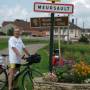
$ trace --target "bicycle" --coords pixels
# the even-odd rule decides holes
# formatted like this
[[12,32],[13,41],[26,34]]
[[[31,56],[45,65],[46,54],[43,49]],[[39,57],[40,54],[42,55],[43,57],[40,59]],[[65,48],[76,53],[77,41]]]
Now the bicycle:
[[[33,90],[34,88],[33,84],[34,86],[33,78],[37,76],[37,77],[41,77],[44,75],[42,73],[37,70],[33,68],[32,69],[32,64],[37,63],[39,63],[41,59],[40,55],[36,54],[35,54],[33,55],[32,55],[26,58],[23,58],[27,61],[26,62],[25,64],[21,64],[22,67],[25,67],[23,69],[19,71],[19,72],[14,78],[14,82],[18,80],[16,79],[19,79],[21,76],[22,83],[21,81],[22,87],[23,88],[19,90]],[[5,68],[4,69],[3,64],[0,68],[1,69],[0,74],[0,90],[5,90],[5,89],[8,85],[8,79],[7,68]],[[9,55],[4,55],[6,54],[0,56],[4,57],[7,57]]]

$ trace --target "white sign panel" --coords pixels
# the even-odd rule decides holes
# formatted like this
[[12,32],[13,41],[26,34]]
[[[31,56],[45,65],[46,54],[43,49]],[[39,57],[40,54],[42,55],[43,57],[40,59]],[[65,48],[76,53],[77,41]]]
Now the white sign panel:
[[57,3],[59,4],[55,3],[45,3],[35,2],[34,5],[34,11],[37,12],[47,12],[54,13],[58,13],[71,14],[73,13],[73,8],[74,8],[73,4],[61,4]]

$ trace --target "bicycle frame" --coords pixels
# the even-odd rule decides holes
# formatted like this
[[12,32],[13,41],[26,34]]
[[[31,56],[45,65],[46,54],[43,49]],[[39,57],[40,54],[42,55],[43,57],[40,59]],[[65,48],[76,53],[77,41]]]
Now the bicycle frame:
[[[31,67],[32,63],[28,62],[25,64],[21,64],[20,68],[23,67],[25,68],[21,69],[19,73],[14,77],[13,82],[17,81],[22,74],[22,84],[23,82],[25,77],[28,75],[30,80],[32,83],[33,85],[33,77],[35,76],[32,75],[33,71],[42,76],[44,74],[42,74],[37,70]],[[8,84],[8,79],[7,68],[4,69],[4,70],[6,74],[7,78],[6,82],[5,83],[5,88],[7,88]],[[8,55],[1,55],[5,57]]]
[[[27,73],[31,73],[31,70],[30,65],[27,64],[29,63],[22,65],[20,65],[24,67],[25,66],[24,70],[22,70],[19,72],[20,73],[16,75],[14,79],[14,80],[18,79],[21,75],[25,75]],[[30,74],[30,77],[32,77],[32,74]]]

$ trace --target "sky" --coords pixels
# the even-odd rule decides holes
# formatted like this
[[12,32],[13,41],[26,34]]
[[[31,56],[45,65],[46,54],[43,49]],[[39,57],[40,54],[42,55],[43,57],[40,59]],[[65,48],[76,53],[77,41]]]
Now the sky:
[[[42,17],[46,16],[50,16],[50,13],[43,13],[39,12],[39,13],[33,11],[33,6],[34,2],[50,2],[46,0],[0,0],[0,25],[1,25],[3,21],[14,21],[16,19],[21,19],[25,20],[30,21],[30,18],[33,17],[37,17],[41,16],[39,17],[43,16]],[[75,20],[75,25],[76,23],[76,19],[77,21],[77,25],[81,27],[85,26],[83,27],[86,28],[90,28],[90,0],[61,0],[61,2],[55,2],[58,3],[67,3],[74,4],[74,13],[70,15],[70,21],[73,17]],[[62,15],[59,13],[57,14],[55,14],[55,16]],[[84,26],[83,24],[84,22]]]

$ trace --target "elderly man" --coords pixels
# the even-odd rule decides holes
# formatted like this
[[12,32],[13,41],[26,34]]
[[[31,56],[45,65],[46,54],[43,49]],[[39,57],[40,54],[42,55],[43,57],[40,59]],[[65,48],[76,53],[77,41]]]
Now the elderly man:
[[26,49],[24,44],[21,38],[20,37],[20,30],[16,27],[14,27],[14,29],[13,36],[11,36],[8,42],[9,50],[9,64],[10,62],[9,68],[8,81],[8,90],[13,90],[14,85],[13,84],[13,78],[15,74],[20,67],[21,59],[22,55],[22,51],[26,52],[24,53],[28,55],[29,55],[29,53],[27,49]]

